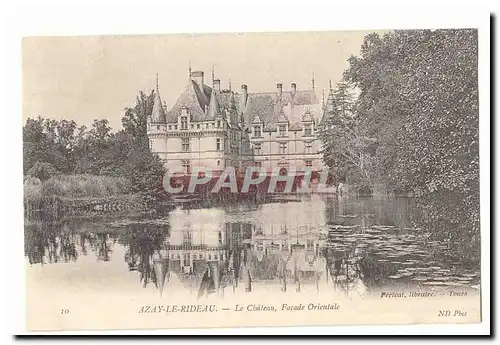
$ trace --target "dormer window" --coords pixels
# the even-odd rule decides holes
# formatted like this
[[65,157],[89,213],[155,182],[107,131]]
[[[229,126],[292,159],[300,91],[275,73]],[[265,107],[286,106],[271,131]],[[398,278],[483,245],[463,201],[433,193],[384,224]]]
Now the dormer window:
[[188,121],[187,116],[181,116],[181,129],[185,130],[188,129]]
[[254,126],[254,137],[261,137],[262,135],[261,126],[257,125],[258,126]]
[[278,136],[283,137],[287,135],[287,128],[286,124],[282,124],[284,125],[279,125],[278,128]]
[[312,124],[305,124],[304,127],[304,136],[312,136]]

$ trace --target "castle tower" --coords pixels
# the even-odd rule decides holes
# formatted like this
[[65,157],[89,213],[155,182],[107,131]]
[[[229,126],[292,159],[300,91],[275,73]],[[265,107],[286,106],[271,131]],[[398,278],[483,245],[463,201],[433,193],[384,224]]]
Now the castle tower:
[[159,89],[159,83],[158,76],[157,74],[156,85],[155,95],[154,99],[153,108],[151,115],[151,122],[154,123],[165,123],[166,121],[166,116],[164,106],[166,106],[166,104],[164,105],[161,100]]

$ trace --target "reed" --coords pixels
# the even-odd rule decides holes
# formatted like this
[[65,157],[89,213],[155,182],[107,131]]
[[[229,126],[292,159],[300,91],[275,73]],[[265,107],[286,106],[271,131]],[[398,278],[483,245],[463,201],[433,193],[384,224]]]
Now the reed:
[[57,218],[62,214],[83,214],[106,213],[119,211],[136,207],[142,203],[137,197],[129,194],[130,188],[130,184],[128,179],[116,177],[81,174],[79,175],[61,175],[55,176],[44,182],[34,177],[27,177],[24,182],[24,202],[25,218],[30,219],[35,219],[41,216],[46,217]]
[[101,176],[85,174],[80,174],[76,175],[61,175],[55,176],[44,182],[41,187],[41,193],[43,197],[51,197],[72,198],[76,199],[85,198],[100,198],[126,194],[128,194],[130,190],[130,183],[127,179],[119,177]]

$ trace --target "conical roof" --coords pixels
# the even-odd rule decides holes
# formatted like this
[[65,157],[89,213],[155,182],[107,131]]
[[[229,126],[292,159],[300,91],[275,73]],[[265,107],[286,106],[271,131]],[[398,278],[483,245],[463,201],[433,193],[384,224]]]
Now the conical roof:
[[330,111],[330,112],[334,110],[335,108],[335,98],[333,92],[333,90],[330,90],[327,100],[326,105],[326,111]]
[[319,125],[322,127],[326,125],[328,121],[335,109],[335,99],[332,88],[330,90],[325,106],[324,104],[323,115]]
[[166,122],[166,115],[164,110],[164,106],[161,100],[159,89],[158,80],[158,76],[157,78],[156,87],[154,100],[152,113],[151,116],[151,122],[155,122],[162,123]]
[[205,120],[211,120],[215,119],[216,116],[220,114],[220,108],[219,103],[217,99],[215,89],[212,89],[212,93],[210,99],[210,101],[207,114]]

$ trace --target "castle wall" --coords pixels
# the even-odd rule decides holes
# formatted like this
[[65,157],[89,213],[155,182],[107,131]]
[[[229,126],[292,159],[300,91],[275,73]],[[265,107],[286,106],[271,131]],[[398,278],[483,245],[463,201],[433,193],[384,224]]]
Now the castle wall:
[[[253,124],[248,128],[238,126],[234,123],[240,116],[235,111],[231,112],[226,108],[217,111],[215,117],[207,117],[203,120],[193,121],[188,105],[182,105],[181,113],[177,120],[171,118],[168,123],[148,123],[148,132],[151,150],[159,155],[170,172],[179,174],[191,172],[199,166],[209,169],[216,175],[224,170],[229,165],[243,170],[248,166],[259,165],[269,172],[283,167],[288,169],[294,166],[297,171],[304,171],[307,167],[317,172],[323,169],[321,149],[321,143],[317,135],[317,125],[319,121],[319,115],[322,110],[320,104],[313,104],[305,105],[296,101],[283,104],[283,110],[285,118],[290,119],[285,136],[276,129],[269,131],[265,128],[260,129],[261,136],[255,136]],[[245,108],[248,97],[246,85],[242,85],[240,100],[240,111]],[[194,79],[195,83],[203,83],[203,74],[198,73]],[[281,97],[282,85],[278,84],[278,97]],[[292,93],[296,92],[296,85],[292,83]],[[311,131],[306,133],[305,126],[311,126]],[[205,116],[211,114],[205,105]],[[225,114],[230,124],[228,124],[221,114]],[[188,120],[181,123],[181,118]]]

